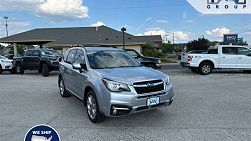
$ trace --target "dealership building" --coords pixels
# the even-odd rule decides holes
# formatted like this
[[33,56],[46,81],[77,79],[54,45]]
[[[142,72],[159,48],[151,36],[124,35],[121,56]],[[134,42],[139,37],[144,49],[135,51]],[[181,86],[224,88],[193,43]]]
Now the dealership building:
[[142,36],[135,36],[129,33],[125,33],[123,38],[123,32],[110,28],[106,26],[100,26],[98,27],[82,27],[60,28],[40,28],[24,32],[6,37],[0,39],[0,43],[4,43],[13,44],[14,48],[14,54],[17,55],[17,44],[26,45],[38,45],[42,48],[43,47],[56,49],[65,52],[65,50],[75,45],[84,45],[88,46],[97,45],[103,45],[116,47],[123,48],[123,40],[124,38],[125,44],[125,49],[133,49],[142,54],[142,46],[149,43],[157,48],[162,44],[162,39],[160,35]]

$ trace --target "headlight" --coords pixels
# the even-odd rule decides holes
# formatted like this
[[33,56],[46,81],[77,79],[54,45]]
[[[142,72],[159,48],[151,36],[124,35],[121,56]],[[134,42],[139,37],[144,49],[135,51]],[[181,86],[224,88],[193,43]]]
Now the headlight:
[[170,79],[168,75],[164,80],[165,84],[168,85],[170,84]]
[[158,64],[161,64],[161,60],[158,60]]
[[1,60],[1,62],[6,63],[13,63],[10,61]]
[[130,90],[127,84],[125,84],[109,80],[105,79],[102,80],[104,84],[109,91],[115,92],[130,91]]

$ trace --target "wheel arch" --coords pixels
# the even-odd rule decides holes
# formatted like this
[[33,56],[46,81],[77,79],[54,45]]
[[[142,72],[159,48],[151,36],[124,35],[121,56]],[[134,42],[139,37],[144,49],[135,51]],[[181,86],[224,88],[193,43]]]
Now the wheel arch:
[[84,90],[84,96],[83,99],[85,107],[86,105],[86,101],[87,95],[89,91],[94,91],[95,92],[93,88],[90,86],[86,86]]
[[200,62],[199,66],[204,63],[208,63],[212,65],[211,66],[213,67],[214,70],[215,66],[215,65],[213,61],[211,60],[202,60],[204,61]]

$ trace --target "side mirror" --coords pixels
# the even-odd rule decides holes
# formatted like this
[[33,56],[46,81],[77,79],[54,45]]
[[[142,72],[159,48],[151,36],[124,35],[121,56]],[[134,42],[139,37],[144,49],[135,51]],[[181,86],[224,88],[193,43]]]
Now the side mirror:
[[87,70],[86,64],[73,63],[72,67],[74,67],[72,68],[80,71],[81,74],[83,71],[83,70]]
[[74,68],[72,69],[82,69],[80,64],[76,63],[73,63],[72,67]]
[[251,53],[249,54],[246,55],[251,57]]

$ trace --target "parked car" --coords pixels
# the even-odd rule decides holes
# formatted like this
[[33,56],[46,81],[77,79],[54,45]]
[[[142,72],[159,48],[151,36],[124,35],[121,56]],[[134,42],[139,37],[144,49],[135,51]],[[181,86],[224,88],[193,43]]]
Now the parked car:
[[5,57],[0,55],[0,73],[1,75],[3,71],[11,71],[9,72],[13,73],[12,67],[13,69],[12,60],[8,59]]
[[61,58],[53,54],[46,50],[40,49],[30,49],[26,51],[24,56],[14,57],[13,63],[17,74],[23,74],[24,72],[24,70],[38,70],[39,73],[43,73],[41,74],[45,77],[48,76],[50,71],[54,70],[58,70],[59,62]]
[[13,60],[14,56],[14,54],[8,54],[3,57],[5,57],[9,59]]
[[132,49],[125,49],[128,53],[141,63],[143,65],[147,67],[150,67],[155,69],[157,68],[161,68],[161,60],[159,58],[149,57],[144,56],[136,51]]
[[170,83],[168,75],[156,70],[142,66],[141,64],[125,51],[122,49],[107,47],[75,47],[66,51],[63,61],[59,65],[59,76],[58,81],[61,97],[67,97],[72,94],[82,100],[86,106],[87,115],[91,121],[95,123],[103,121],[105,117],[114,117],[127,115],[139,112],[157,108],[171,105],[174,96],[173,87]]
[[184,63],[184,66],[188,67],[194,72],[198,72],[201,74],[206,75],[211,73],[213,69],[230,69],[247,70],[251,70],[251,50],[248,48],[244,46],[224,45],[219,45],[209,48],[208,52],[206,53],[199,54],[189,53],[187,58],[187,62]]

